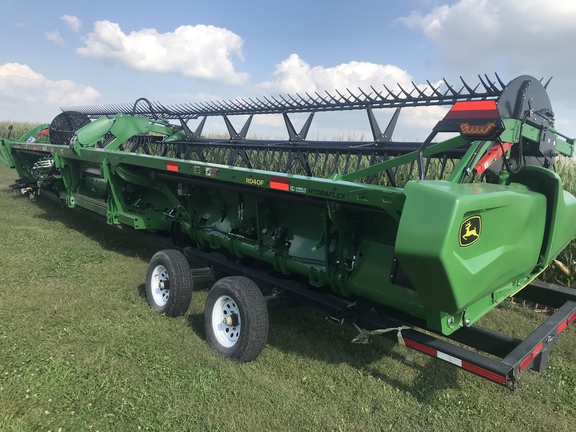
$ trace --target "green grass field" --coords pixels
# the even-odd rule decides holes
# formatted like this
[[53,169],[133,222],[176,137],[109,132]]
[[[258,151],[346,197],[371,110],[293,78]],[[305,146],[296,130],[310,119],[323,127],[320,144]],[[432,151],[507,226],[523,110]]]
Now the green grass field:
[[[501,430],[514,431],[539,430],[572,431],[576,417],[576,328],[567,328],[551,351],[548,368],[545,373],[525,372],[520,375],[520,388],[514,393],[440,361],[416,352],[412,366],[404,362],[407,349],[382,339],[374,339],[370,345],[356,345],[349,343],[356,333],[352,327],[328,325],[323,314],[306,307],[271,313],[269,343],[257,361],[242,365],[220,357],[204,340],[203,309],[209,284],[196,286],[188,315],[171,320],[150,310],[143,293],[147,262],[159,247],[42,198],[32,201],[7,190],[17,173],[0,165],[0,267],[3,280],[0,291],[0,431],[221,431],[227,430],[260,431]],[[522,338],[547,316],[508,301],[483,319],[480,324]]]

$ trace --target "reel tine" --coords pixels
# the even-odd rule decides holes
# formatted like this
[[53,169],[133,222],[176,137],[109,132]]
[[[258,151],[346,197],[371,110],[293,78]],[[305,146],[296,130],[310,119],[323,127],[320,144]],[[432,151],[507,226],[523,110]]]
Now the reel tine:
[[480,82],[483,86],[485,88],[486,92],[489,92],[491,90],[489,86],[483,81],[485,80],[483,80],[481,75],[478,75],[478,77],[480,81]]
[[[399,96],[395,94],[384,84],[384,88],[388,91],[388,96],[390,96],[394,99],[393,100],[399,101],[400,100]],[[388,97],[386,97],[386,100],[388,100]]]
[[417,92],[422,98],[426,98],[427,96],[423,91],[418,88],[416,84],[412,81],[411,82],[414,88]]
[[381,100],[385,100],[380,91],[379,93],[373,86],[370,86],[375,95]]
[[496,87],[495,86],[490,79],[486,73],[485,76],[485,77],[487,81],[489,84],[491,90],[495,92],[498,92],[498,88]]
[[411,101],[415,99],[414,98],[412,95],[413,90],[409,93],[405,90],[404,89],[399,83],[398,86],[403,94],[405,95],[406,99]]
[[473,96],[475,95],[475,89],[472,89],[465,81],[462,76],[460,76],[460,80],[461,80],[464,86],[470,95]]
[[437,97],[442,98],[444,95],[437,90],[439,89],[437,89],[431,84],[429,80],[426,81],[429,87],[432,91]]
[[443,81],[447,87],[447,91],[445,95],[449,92],[453,95],[457,97],[461,96],[460,95],[459,93],[455,91],[451,85],[447,82],[445,78],[442,78]]
[[495,73],[495,75],[501,87],[501,89],[505,89],[506,87],[506,85],[501,79],[497,73]]

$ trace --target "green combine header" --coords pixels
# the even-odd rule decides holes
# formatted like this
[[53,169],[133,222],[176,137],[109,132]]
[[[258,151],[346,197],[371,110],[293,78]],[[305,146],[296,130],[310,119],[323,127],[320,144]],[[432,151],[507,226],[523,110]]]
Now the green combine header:
[[[516,387],[518,373],[525,369],[544,370],[549,350],[560,332],[576,318],[576,295],[572,289],[535,281],[537,277],[576,235],[576,199],[564,189],[553,165],[559,156],[574,156],[574,140],[556,131],[546,83],[523,75],[506,84],[496,75],[496,82],[482,76],[474,88],[464,81],[459,89],[444,81],[445,92],[436,86],[345,92],[272,97],[168,106],[141,98],[133,104],[68,107],[49,124],[41,125],[18,139],[0,139],[0,161],[17,171],[19,178],[11,187],[25,194],[49,197],[71,208],[83,208],[113,224],[151,232],[171,239],[175,249],[160,250],[151,260],[146,281],[148,301],[153,309],[169,316],[183,315],[190,305],[193,281],[216,280],[206,300],[205,323],[207,340],[220,354],[243,362],[255,359],[266,345],[269,309],[304,303],[326,310],[330,323],[352,322],[361,330],[359,341],[376,332],[512,389]],[[556,308],[557,312],[523,341],[480,328],[474,323],[511,295]],[[373,139],[361,142],[308,140],[307,135],[316,112],[366,110]],[[423,142],[399,142],[392,137],[403,108],[448,106],[445,116]],[[255,140],[247,136],[254,115],[282,115],[288,136],[283,140]],[[207,117],[222,117],[230,138],[206,138],[201,134]],[[382,133],[374,111],[390,109],[390,122]],[[292,123],[293,113],[309,113],[299,132]],[[206,261],[206,268],[189,270],[188,257]],[[231,123],[235,115],[247,119],[239,133]]]

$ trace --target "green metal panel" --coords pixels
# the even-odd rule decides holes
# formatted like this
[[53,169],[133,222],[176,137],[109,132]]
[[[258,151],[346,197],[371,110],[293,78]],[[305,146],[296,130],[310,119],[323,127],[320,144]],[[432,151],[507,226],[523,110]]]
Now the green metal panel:
[[80,129],[76,132],[77,142],[82,146],[89,146],[93,145],[100,140],[103,136],[109,132],[113,125],[113,121],[105,117],[101,117]]
[[412,181],[405,188],[406,200],[398,232],[396,251],[398,258],[421,297],[426,308],[452,313],[460,312],[477,300],[513,281],[520,276],[531,272],[538,264],[544,233],[546,217],[546,198],[519,185],[504,186],[488,184],[455,184],[444,181]]
[[8,145],[5,140],[0,140],[0,162],[1,162],[5,165],[10,168],[14,168],[15,166],[14,161],[11,154],[11,146]]
[[556,172],[536,166],[525,166],[517,173],[510,176],[510,180],[522,183],[545,196],[546,200],[547,221],[544,242],[541,254],[541,258],[542,268],[554,259],[566,246],[568,241],[576,235],[576,198],[566,191],[562,189],[562,181]]

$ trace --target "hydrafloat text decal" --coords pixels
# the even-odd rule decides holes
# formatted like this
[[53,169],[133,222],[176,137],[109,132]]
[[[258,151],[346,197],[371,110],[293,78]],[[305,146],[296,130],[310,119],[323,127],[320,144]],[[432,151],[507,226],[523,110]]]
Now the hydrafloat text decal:
[[308,193],[311,194],[318,196],[329,198],[338,199],[345,199],[346,195],[342,193],[331,191],[327,191],[315,189],[308,189]]

